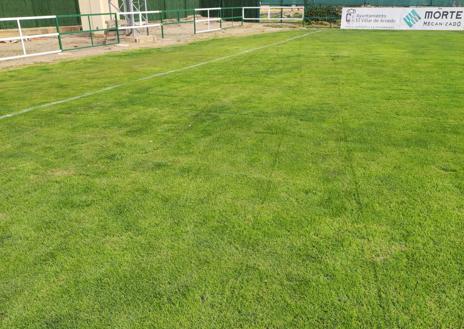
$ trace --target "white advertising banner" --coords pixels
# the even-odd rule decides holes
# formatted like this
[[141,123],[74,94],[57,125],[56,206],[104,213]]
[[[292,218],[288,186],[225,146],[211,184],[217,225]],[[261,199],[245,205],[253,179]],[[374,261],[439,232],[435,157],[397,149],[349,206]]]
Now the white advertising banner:
[[341,24],[341,29],[370,29],[395,30],[464,30],[464,7],[369,7],[359,7],[357,8],[343,8]]

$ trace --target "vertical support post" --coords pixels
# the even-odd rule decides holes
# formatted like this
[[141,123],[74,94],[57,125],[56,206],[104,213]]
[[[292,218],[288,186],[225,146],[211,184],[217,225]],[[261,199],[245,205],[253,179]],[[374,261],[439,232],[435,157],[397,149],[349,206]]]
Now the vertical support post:
[[303,14],[302,23],[302,27],[306,26],[305,25],[305,14],[306,6],[303,6]]
[[308,2],[307,4],[308,0],[304,0],[303,11],[303,27],[305,26],[306,18],[306,12],[308,4]]
[[280,22],[282,25],[283,21],[283,10],[282,6],[284,5],[284,1],[282,0],[280,2],[281,9],[280,7]]
[[207,13],[208,25],[208,30],[210,30],[210,9],[207,9]]
[[222,23],[223,11],[222,7],[221,7],[219,15],[220,21],[219,20],[220,24],[220,28],[222,29]]
[[194,34],[198,33],[195,31],[197,31],[196,24],[196,10],[194,10]]
[[27,55],[27,52],[25,47],[24,38],[20,21],[19,17],[17,20],[17,24],[19,32],[19,33],[21,40],[21,44],[24,56],[25,55]]
[[58,34],[58,41],[60,50],[63,51],[63,47],[61,35],[60,28],[59,19],[57,15],[55,18],[56,30]]
[[160,15],[160,21],[161,27],[160,25],[161,31],[161,36],[163,40],[164,38],[164,26],[163,19],[163,15],[162,13],[158,14]]
[[118,13],[116,13],[114,14],[115,18],[115,25],[117,41],[117,44],[120,44],[120,40],[119,27],[118,19],[119,17]]
[[94,45],[93,35],[91,22],[90,15],[87,16],[88,20],[90,35],[92,48]]

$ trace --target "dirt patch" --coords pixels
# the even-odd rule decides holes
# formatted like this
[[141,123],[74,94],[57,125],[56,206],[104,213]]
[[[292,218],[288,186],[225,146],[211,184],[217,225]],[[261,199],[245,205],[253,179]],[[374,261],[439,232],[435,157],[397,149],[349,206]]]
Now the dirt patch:
[[394,244],[390,245],[383,245],[379,246],[372,256],[373,260],[377,262],[382,262],[388,260],[396,255],[404,252],[407,250],[406,246],[405,246],[401,244]]
[[[239,22],[231,23],[223,30],[213,32],[194,34],[193,25],[188,23],[168,25],[164,27],[165,37],[161,38],[160,30],[149,31],[151,35],[140,37],[137,42],[132,36],[122,36],[120,45],[104,45],[107,40],[103,37],[96,38],[92,41],[88,35],[68,37],[62,40],[65,48],[72,50],[57,54],[26,58],[7,61],[0,61],[0,70],[8,69],[25,66],[38,63],[48,63],[103,54],[110,52],[130,51],[131,50],[145,48],[158,48],[191,43],[195,41],[233,36],[249,35],[295,29],[301,27],[297,25],[279,25],[252,23],[246,23],[242,25]],[[57,50],[59,49],[59,44],[57,38],[48,38],[46,39],[38,39],[32,42],[28,42],[27,46],[30,53],[34,53]],[[17,55],[21,52],[21,45],[17,43],[0,43],[0,57],[5,57]],[[90,42],[97,42],[103,46],[92,48],[78,49],[89,45]],[[200,31],[204,30],[208,27],[196,26]]]
[[70,169],[55,168],[57,169],[52,169],[48,171],[49,175],[55,177],[65,177],[74,176],[75,174],[74,170]]

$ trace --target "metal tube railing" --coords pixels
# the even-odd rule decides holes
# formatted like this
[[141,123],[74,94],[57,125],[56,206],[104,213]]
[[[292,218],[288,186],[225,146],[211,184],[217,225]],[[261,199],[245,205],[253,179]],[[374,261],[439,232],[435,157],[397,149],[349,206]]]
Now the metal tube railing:
[[[22,54],[0,58],[0,61],[20,58],[58,53],[65,51],[120,43],[120,31],[144,29],[155,28],[160,28],[162,39],[165,35],[164,26],[175,24],[193,23],[194,34],[212,32],[225,29],[224,22],[228,20],[234,21],[239,20],[242,25],[244,21],[261,21],[300,22],[305,20],[305,7],[297,6],[262,6],[258,7],[223,7],[201,8],[170,10],[142,11],[131,12],[84,14],[38,16],[0,18],[0,22],[12,22],[16,23],[18,35],[0,38],[0,42],[11,42],[20,41]],[[29,35],[25,35],[22,21],[53,20],[55,31],[50,33],[41,33]],[[58,39],[58,49],[41,52],[28,52],[26,42],[38,39],[55,37]],[[78,46],[71,48],[63,47],[63,37],[69,35],[88,34],[90,41],[90,46]],[[62,20],[73,17],[85,18],[89,28],[77,31],[62,31]],[[116,26],[104,28],[92,28],[93,17],[108,16]],[[116,32],[116,39],[115,43],[109,43],[97,44],[94,34],[104,32],[106,36],[110,32]],[[302,16],[284,16],[282,12],[286,9],[298,12],[302,11]],[[281,9],[279,17],[273,17],[273,11]],[[123,18],[131,18],[125,20],[133,23],[128,25],[122,24]],[[248,17],[247,12],[254,10],[252,17]],[[193,19],[185,19],[183,19],[193,13]],[[226,11],[231,13],[228,17]],[[153,20],[150,16],[155,16]],[[201,27],[206,24],[206,28]]]
[[25,35],[21,22],[27,21],[48,20],[55,20],[57,16],[53,15],[54,16],[38,16],[20,17],[4,18],[0,18],[0,22],[12,22],[16,23],[18,36],[0,38],[0,43],[8,43],[18,41],[21,43],[21,50],[22,54],[11,56],[4,57],[0,57],[0,61],[4,61],[8,60],[24,58],[52,54],[61,52],[61,49],[58,44],[59,49],[54,50],[50,51],[40,52],[28,52],[26,46],[26,42],[34,39],[38,39],[58,37],[59,39],[59,35],[58,31],[51,33],[44,33],[28,35]]

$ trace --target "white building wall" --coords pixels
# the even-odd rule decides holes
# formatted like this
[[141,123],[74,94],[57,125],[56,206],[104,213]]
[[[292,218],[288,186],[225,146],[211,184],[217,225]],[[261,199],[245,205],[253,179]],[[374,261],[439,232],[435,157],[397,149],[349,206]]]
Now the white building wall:
[[[109,13],[110,11],[114,13],[118,7],[118,0],[111,0],[113,5],[110,10],[108,0],[79,0],[80,11],[82,15],[83,14]],[[99,16],[94,16],[90,17],[91,28],[95,30],[96,29],[103,29],[107,27],[106,22],[111,19],[109,15],[101,15]],[[84,30],[90,29],[89,19],[86,17],[82,17],[82,26]]]

